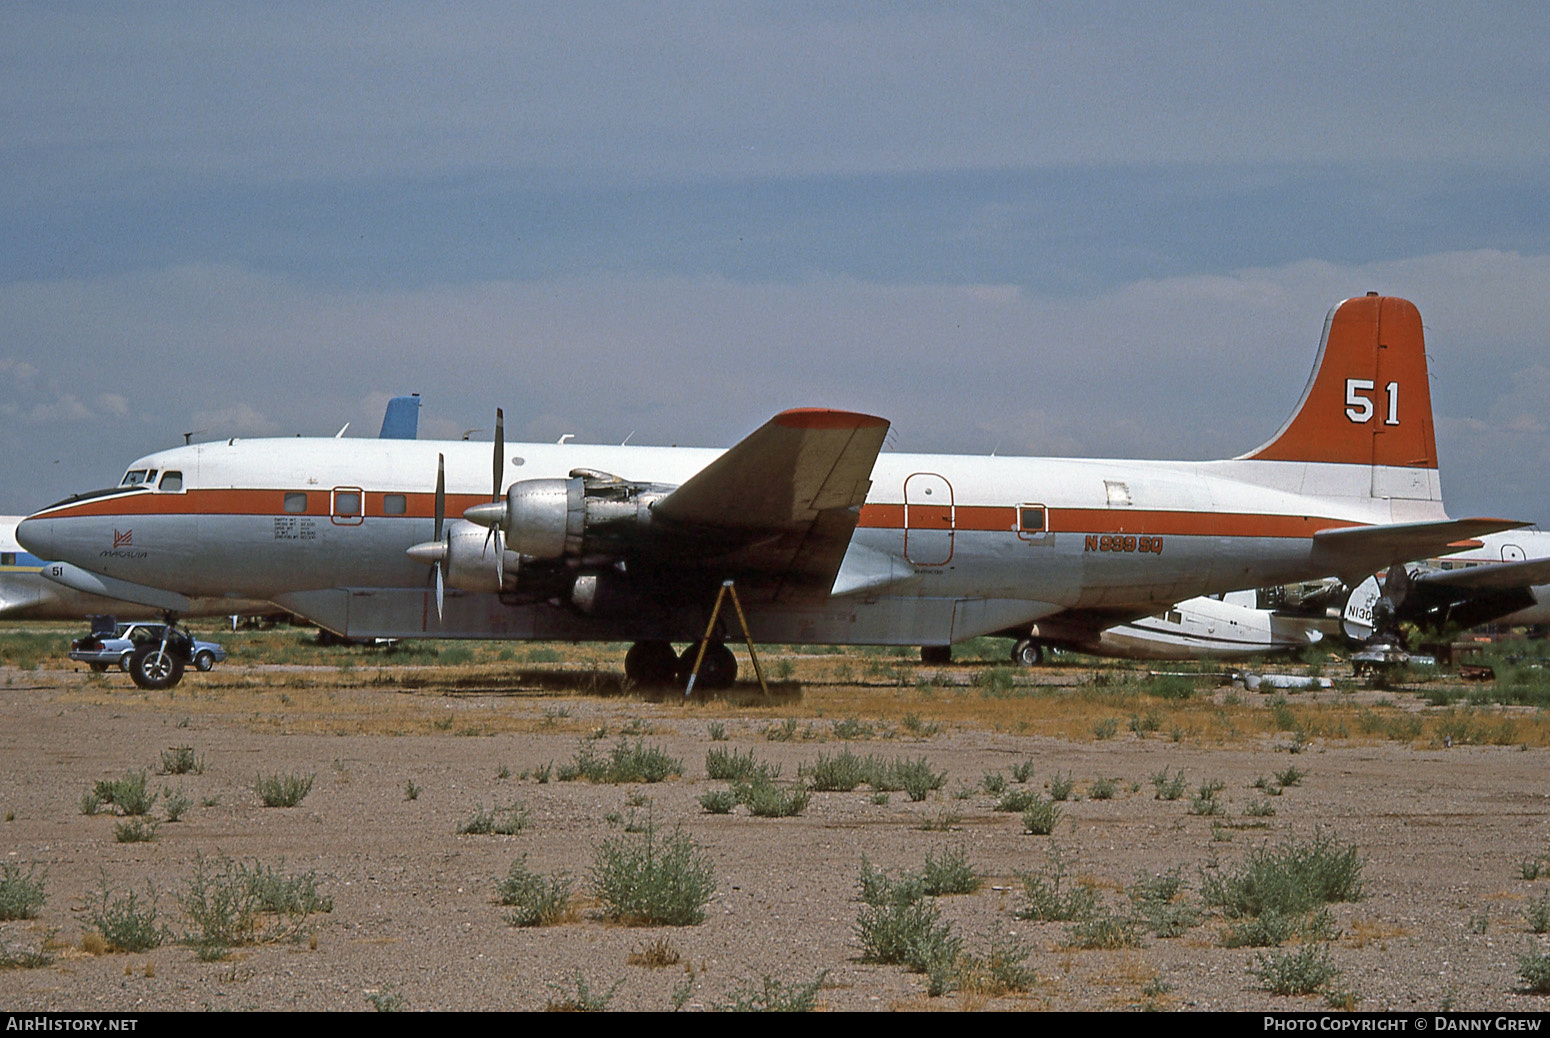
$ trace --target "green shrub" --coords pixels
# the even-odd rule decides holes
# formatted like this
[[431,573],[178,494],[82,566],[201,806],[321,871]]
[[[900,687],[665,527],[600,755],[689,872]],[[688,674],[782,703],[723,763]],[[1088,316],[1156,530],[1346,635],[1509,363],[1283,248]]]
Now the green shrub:
[[264,807],[271,808],[289,808],[297,805],[309,794],[315,779],[315,774],[304,777],[297,775],[281,775],[277,774],[265,776],[261,774],[256,779],[254,789]]
[[810,803],[811,795],[803,786],[785,788],[777,785],[762,773],[758,773],[750,781],[734,783],[732,792],[735,799],[748,806],[750,814],[756,817],[789,817],[800,815]]
[[1059,772],[1053,773],[1049,781],[1049,788],[1052,799],[1056,801],[1065,801],[1069,799],[1074,789],[1075,784],[1070,771],[1063,773]]
[[202,959],[220,959],[233,947],[295,939],[308,931],[310,915],[332,911],[333,900],[318,893],[315,872],[293,877],[256,861],[246,864],[224,857],[213,862],[197,854],[195,871],[179,901],[194,928],[183,935],[182,942],[194,947]]
[[1069,884],[1064,853],[1057,847],[1052,846],[1047,853],[1048,864],[1041,872],[1020,872],[1016,875],[1022,883],[1027,904],[1017,910],[1016,916],[1021,919],[1041,921],[1069,921],[1090,916],[1097,909],[1097,894],[1089,886]]
[[204,757],[196,755],[192,747],[188,746],[168,747],[161,752],[159,770],[161,774],[176,775],[191,773],[202,774],[205,769]]
[[1550,994],[1550,955],[1540,953],[1537,949],[1532,948],[1519,955],[1519,975],[1527,992],[1540,994]]
[[183,815],[192,805],[192,799],[180,790],[174,790],[169,787],[164,787],[161,793],[166,821],[174,823],[180,821]]
[[[158,796],[147,791],[147,774],[144,770],[124,774],[123,778],[116,780],[101,780],[96,783],[90,797],[100,804],[110,805],[119,813],[126,816],[145,815],[151,810]],[[95,812],[85,810],[83,798],[83,813],[91,814]]]
[[730,781],[747,780],[758,774],[762,774],[769,778],[778,777],[779,768],[757,761],[751,752],[741,753],[735,749],[729,751],[719,747],[713,747],[707,752],[706,759],[707,774],[710,779]]
[[597,847],[589,880],[593,893],[602,904],[605,917],[631,925],[695,925],[704,920],[704,908],[715,892],[714,868],[692,840],[679,830],[659,838],[654,824],[649,824],[639,838],[628,836],[606,840]]
[[731,790],[713,790],[705,793],[700,796],[698,801],[704,811],[711,814],[729,814],[739,801]]
[[833,724],[832,730],[835,737],[842,740],[861,740],[873,738],[875,731],[872,726],[853,717],[847,717]]
[[39,876],[35,866],[29,866],[24,875],[20,864],[0,863],[0,921],[6,921],[36,918],[38,910],[45,904],[47,896],[44,887],[46,872]]
[[1284,915],[1272,909],[1257,916],[1241,918],[1229,925],[1222,935],[1221,943],[1223,947],[1275,947],[1294,939],[1306,942],[1334,940],[1339,936],[1331,916],[1327,909],[1293,916]]
[[993,807],[995,812],[1018,813],[1026,810],[1041,799],[1037,793],[1029,790],[1008,790]]
[[986,772],[979,787],[987,794],[993,796],[1000,796],[1007,789],[1007,777],[1000,772]]
[[788,984],[765,974],[759,982],[745,981],[727,993],[728,1002],[714,1004],[713,1008],[720,1012],[811,1012],[816,1008],[817,996],[829,971],[825,970],[807,984]]
[[546,1005],[546,1010],[553,1012],[604,1012],[623,981],[618,981],[605,992],[595,992],[578,970],[573,979],[574,992],[564,986],[551,983],[549,987],[557,994]]
[[1118,779],[1104,777],[1100,777],[1093,781],[1088,794],[1091,800],[1108,800],[1113,798],[1117,790]]
[[922,757],[914,760],[904,759],[895,760],[892,765],[893,776],[912,801],[923,801],[932,790],[940,789],[945,783],[947,772],[935,772],[927,759]]
[[921,873],[922,886],[926,894],[934,896],[975,893],[983,883],[969,864],[962,850],[956,849],[943,849],[938,857],[928,850]]
[[497,893],[500,904],[510,909],[503,918],[514,927],[534,927],[551,925],[564,919],[570,910],[572,885],[570,879],[565,875],[547,876],[531,872],[526,866],[526,855],[510,866],[507,876],[497,882]]
[[683,775],[683,760],[669,756],[661,747],[648,747],[639,739],[632,743],[622,738],[611,750],[607,758],[596,754],[591,741],[584,741],[571,767],[561,767],[558,777],[563,781],[582,778],[592,782],[617,784],[626,783],[654,783]]
[[811,766],[799,768],[798,775],[815,791],[832,791],[849,792],[867,782],[871,769],[868,762],[870,758],[864,759],[852,753],[848,747],[832,758],[821,754]]
[[142,901],[133,890],[121,897],[115,897],[109,889],[104,875],[101,888],[94,900],[88,903],[86,908],[88,921],[101,937],[110,950],[133,953],[150,950],[161,945],[168,937],[167,927],[157,924],[157,894],[148,880],[146,897]]
[[1094,738],[1099,741],[1106,741],[1112,739],[1118,732],[1118,720],[1114,718],[1107,718],[1095,723],[1093,727]]
[[1175,675],[1153,677],[1145,688],[1146,693],[1156,698],[1172,701],[1182,701],[1190,699],[1194,693],[1194,683],[1188,678]]
[[1052,801],[1047,801],[1037,797],[1022,813],[1022,824],[1025,831],[1034,835],[1047,836],[1052,832],[1061,814],[1061,809]]
[[497,806],[487,811],[479,804],[472,815],[456,829],[458,835],[516,835],[525,829],[529,823],[530,815],[526,806],[519,802],[504,806]]
[[1105,910],[1096,910],[1087,916],[1078,920],[1066,930],[1066,945],[1071,948],[1088,949],[1114,949],[1138,947],[1140,943],[1140,936],[1134,920],[1114,914]]
[[115,825],[115,841],[121,843],[151,842],[155,840],[159,824],[155,820],[140,816],[135,816]]
[[1257,916],[1271,910],[1287,916],[1301,915],[1324,904],[1360,900],[1364,895],[1361,875],[1364,863],[1354,845],[1338,847],[1333,837],[1320,830],[1313,839],[1302,843],[1288,842],[1273,850],[1263,847],[1251,853],[1240,868],[1203,878],[1201,894],[1207,904],[1219,908],[1230,918]]
[[892,901],[864,905],[858,917],[855,931],[862,950],[862,960],[868,962],[903,965],[915,972],[926,973],[952,967],[961,951],[961,940],[953,934],[950,924],[941,921],[939,911],[934,904],[924,900],[907,901]]
[[1182,797],[1186,788],[1186,780],[1183,771],[1171,772],[1167,767],[1152,775],[1151,780],[1155,790],[1155,799],[1174,801]]
[[1250,968],[1250,973],[1256,977],[1267,990],[1277,995],[1305,995],[1317,992],[1338,976],[1340,971],[1334,965],[1327,944],[1307,944],[1292,952],[1260,954]]
[[992,940],[988,953],[983,956],[969,952],[961,952],[955,967],[955,986],[961,990],[973,992],[991,997],[1000,997],[1010,993],[1019,993],[1029,991],[1037,981],[1037,974],[1027,964],[1029,948],[1014,936],[1001,936]]
[[1018,784],[1024,784],[1028,782],[1033,775],[1035,762],[1031,759],[1027,759],[1015,765],[1011,769],[1012,777]]
[[1531,901],[1524,911],[1525,919],[1530,931],[1537,934],[1542,934],[1550,932],[1550,893]]

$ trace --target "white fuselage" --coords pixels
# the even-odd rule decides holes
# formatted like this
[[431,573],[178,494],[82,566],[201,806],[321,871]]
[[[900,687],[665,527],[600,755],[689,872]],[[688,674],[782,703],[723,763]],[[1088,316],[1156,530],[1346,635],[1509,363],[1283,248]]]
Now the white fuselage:
[[[1311,541],[1319,529],[1444,519],[1435,470],[1397,470],[1331,463],[1247,460],[1174,462],[881,454],[832,598],[814,605],[754,607],[749,618],[755,637],[770,641],[933,645],[1020,627],[1065,610],[1110,610],[1141,615],[1194,596],[1324,576],[1332,569]],[[58,504],[27,520],[22,536],[41,558],[74,564],[106,577],[184,595],[267,599],[350,636],[535,637],[618,640],[697,636],[702,614],[600,620],[548,602],[506,604],[492,594],[451,591],[441,619],[431,603],[425,567],[405,556],[406,548],[430,539],[438,454],[445,457],[447,516],[489,499],[491,446],[466,442],[277,439],[198,444],[158,452],[134,462],[130,472],[180,473],[175,490],[144,485]],[[506,446],[502,481],[564,477],[577,467],[605,471],[626,479],[681,485],[721,453],[711,449],[518,444]],[[1380,479],[1394,492],[1372,496]]]

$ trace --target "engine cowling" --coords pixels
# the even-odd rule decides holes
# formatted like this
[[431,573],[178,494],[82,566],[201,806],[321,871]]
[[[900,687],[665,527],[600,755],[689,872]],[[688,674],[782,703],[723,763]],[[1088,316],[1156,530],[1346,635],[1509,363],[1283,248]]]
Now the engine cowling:
[[501,529],[507,549],[531,560],[553,560],[617,556],[639,541],[642,532],[651,525],[651,506],[675,488],[666,485],[630,482],[609,474],[579,468],[564,479],[551,478],[520,481],[509,486],[503,502],[472,507],[463,514],[472,522]]
[[495,546],[487,529],[466,521],[457,521],[449,525],[446,537],[447,547],[445,577],[448,586],[475,592],[493,593],[516,591],[521,560],[519,554],[505,547],[500,567],[497,569]]

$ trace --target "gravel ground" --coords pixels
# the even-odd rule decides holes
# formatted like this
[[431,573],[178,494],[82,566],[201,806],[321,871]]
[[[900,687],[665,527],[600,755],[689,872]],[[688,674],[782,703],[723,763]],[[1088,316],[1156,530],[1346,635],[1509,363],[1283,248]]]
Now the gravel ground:
[[[1134,949],[1070,948],[1067,924],[1018,921],[1019,871],[1041,868],[1052,845],[1116,912],[1137,875],[1179,869],[1195,905],[1202,879],[1259,847],[1325,835],[1360,848],[1367,897],[1334,907],[1336,983],[1362,1009],[1547,1011],[1550,998],[1521,992],[1517,957],[1535,944],[1524,909],[1550,892],[1550,879],[1524,880],[1522,863],[1547,853],[1547,750],[1504,747],[1414,748],[1390,742],[1314,742],[1295,756],[1258,741],[1220,748],[1122,732],[1112,740],[1073,742],[957,724],[924,739],[877,738],[849,744],[855,752],[927,758],[948,776],[943,791],[918,804],[896,791],[882,804],[868,791],[816,793],[800,818],[704,814],[697,798],[728,784],[706,778],[705,751],[718,744],[781,765],[783,782],[841,742],[767,739],[770,718],[793,716],[813,734],[831,731],[820,689],[777,711],[646,703],[634,698],[297,686],[280,697],[202,688],[196,675],[170,697],[138,694],[121,677],[91,681],[72,671],[0,671],[0,830],[4,860],[43,875],[48,898],[37,919],[0,923],[11,955],[52,940],[52,965],[0,971],[0,1004],[9,1010],[370,1009],[372,999],[399,998],[406,1009],[540,1009],[587,986],[617,1009],[709,1008],[767,976],[792,985],[824,977],[818,1004],[829,1010],[957,1008],[1254,1010],[1323,1008],[1324,996],[1275,997],[1253,976],[1254,950],[1221,948],[1224,919],[1210,911],[1179,937],[1145,936]],[[986,882],[976,894],[940,898],[941,913],[974,951],[1010,934],[1025,944],[1038,981],[1028,992],[996,998],[968,991],[930,1000],[923,975],[862,961],[855,934],[861,855],[892,873],[947,850],[962,852]],[[187,944],[171,942],[146,953],[91,953],[89,903],[98,892],[156,891],[159,917],[177,938],[190,928],[180,902],[200,857],[259,862],[315,877],[334,905],[297,940],[239,948],[219,961],[202,961]],[[688,833],[714,865],[716,889],[700,926],[638,928],[604,921],[587,893],[595,847],[632,818]],[[605,750],[629,727],[685,763],[683,778],[644,786],[535,781],[534,770],[571,761],[589,731],[606,726]],[[140,770],[193,801],[182,821],[162,823],[153,843],[117,843],[112,814],[84,815],[79,802],[96,781]],[[508,926],[494,897],[494,882],[522,855],[534,872],[569,872],[583,898],[571,921],[534,930]],[[995,812],[990,794],[954,795],[1031,758],[1034,790],[1069,771],[1077,790],[1050,838],[1023,834],[1018,815]],[[452,723],[428,734],[322,734],[316,719],[376,715],[387,696],[405,718],[447,717]],[[1164,768],[1223,783],[1221,817],[1192,815],[1189,800],[1156,800],[1150,777]],[[311,793],[295,808],[263,808],[252,790],[258,773],[316,775]],[[519,802],[529,810],[529,826],[516,836],[455,834],[475,810]],[[155,775],[162,750],[187,744],[206,762],[203,774]],[[665,940],[680,960],[662,969],[632,964],[629,956]],[[1273,798],[1250,784],[1292,766],[1307,776]],[[1119,779],[1113,800],[1086,796],[1097,777]],[[1273,805],[1273,817],[1245,815],[1252,800]],[[511,730],[468,735],[496,716]],[[718,722],[730,741],[711,740]]]

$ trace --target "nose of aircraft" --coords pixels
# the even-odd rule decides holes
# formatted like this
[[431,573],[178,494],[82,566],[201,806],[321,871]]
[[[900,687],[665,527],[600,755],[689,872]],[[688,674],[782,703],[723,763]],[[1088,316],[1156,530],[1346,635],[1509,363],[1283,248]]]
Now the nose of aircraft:
[[46,519],[26,518],[19,523],[16,530],[16,538],[19,544],[30,553],[42,559],[53,559],[54,539],[52,535],[52,522]]

